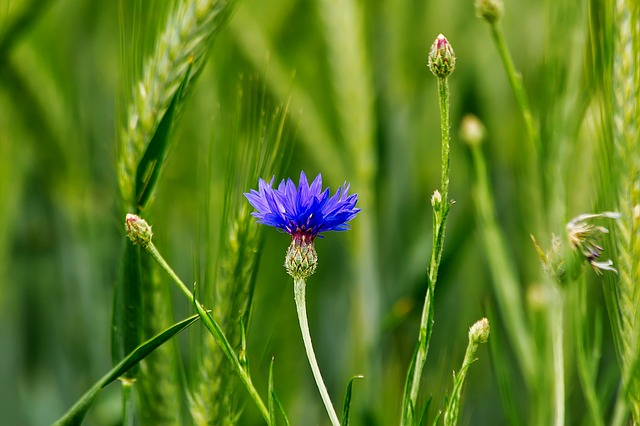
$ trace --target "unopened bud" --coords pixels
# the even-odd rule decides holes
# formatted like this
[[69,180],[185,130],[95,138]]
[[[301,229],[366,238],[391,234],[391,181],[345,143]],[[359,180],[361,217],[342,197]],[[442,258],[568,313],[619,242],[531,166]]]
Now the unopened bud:
[[128,213],[125,220],[125,227],[128,237],[133,243],[142,247],[147,247],[151,242],[153,234],[150,225],[145,220],[134,214]]
[[431,204],[435,211],[439,211],[442,205],[442,197],[441,193],[437,190],[435,190],[431,198]]
[[475,115],[471,114],[466,114],[462,119],[460,130],[460,139],[471,147],[477,146],[481,143],[485,136],[485,129],[482,123]]
[[440,34],[433,43],[428,58],[428,64],[429,68],[434,75],[439,78],[444,78],[450,75],[455,68],[456,57],[451,46],[444,35]]
[[498,21],[502,17],[504,10],[504,5],[502,1],[498,0],[476,0],[475,4],[476,12],[477,16],[485,20],[489,23],[492,24]]
[[469,332],[469,341],[476,343],[486,343],[488,339],[490,333],[490,329],[489,322],[487,318],[483,318],[471,326]]

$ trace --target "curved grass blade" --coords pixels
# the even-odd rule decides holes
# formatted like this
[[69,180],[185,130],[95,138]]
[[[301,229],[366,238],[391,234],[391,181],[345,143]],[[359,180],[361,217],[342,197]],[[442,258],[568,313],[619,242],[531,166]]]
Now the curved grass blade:
[[352,377],[349,381],[346,391],[343,408],[343,414],[341,424],[343,426],[347,426],[349,423],[350,406],[351,400],[353,382],[357,379],[364,379],[364,376],[360,375]]
[[193,66],[193,57],[190,57],[188,67],[183,79],[178,89],[174,95],[168,108],[161,120],[138,165],[136,176],[136,198],[138,211],[142,211],[151,197],[167,154],[171,132],[185,94],[185,89],[190,78]]
[[268,388],[269,396],[268,405],[270,420],[272,425],[276,425],[275,401],[275,397],[273,376],[273,372],[274,358],[272,357],[269,369],[269,375]]
[[276,412],[276,407],[281,415],[283,419],[286,426],[290,426],[288,418],[285,412],[284,408],[280,402],[275,392],[273,376],[273,371],[274,359],[273,357],[270,364],[269,373],[269,397],[268,406],[271,423],[273,426],[277,425]]
[[194,315],[176,324],[149,340],[140,345],[124,359],[90,388],[74,405],[64,416],[54,423],[54,426],[68,426],[81,424],[85,416],[99,392],[103,388],[124,374],[150,354],[157,348],[177,334],[199,320],[199,315]]

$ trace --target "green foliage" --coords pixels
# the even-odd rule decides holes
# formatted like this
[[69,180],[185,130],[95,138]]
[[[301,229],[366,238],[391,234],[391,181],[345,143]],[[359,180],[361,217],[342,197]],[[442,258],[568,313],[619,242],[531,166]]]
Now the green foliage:
[[[362,208],[350,231],[317,240],[318,268],[306,291],[310,331],[329,394],[336,402],[350,376],[363,374],[349,405],[349,424],[397,424],[403,410],[421,424],[443,423],[452,370],[459,370],[469,322],[488,315],[493,328],[488,351],[482,346],[467,373],[457,419],[458,424],[626,424],[639,416],[638,271],[638,124],[639,120],[638,4],[629,0],[542,2],[484,2],[491,24],[476,18],[473,2],[363,1],[132,1],[11,0],[0,8],[0,342],[1,411],[3,424],[49,424],[75,402],[94,380],[145,341],[197,308],[179,296],[151,258],[124,239],[124,213],[142,211],[153,226],[155,243],[179,276],[196,287],[206,325],[191,328],[126,373],[139,379],[123,387],[109,387],[86,396],[87,424],[100,425],[167,419],[175,424],[290,424],[328,424],[300,343],[290,282],[282,265],[289,237],[261,229],[242,194],[264,179],[321,174],[331,188],[349,180]],[[442,32],[456,49],[456,70],[449,78],[451,159],[446,239],[435,239],[429,197],[441,185],[441,129],[438,84],[427,68],[429,45]],[[573,216],[619,210],[620,220],[598,223],[610,231],[599,243],[619,273],[595,274],[589,259],[572,249],[564,228]],[[415,401],[404,398],[413,384],[405,375],[415,372],[415,346],[427,290],[433,306],[428,359],[415,382]],[[456,130],[469,112],[480,118],[487,132],[479,146],[463,146]],[[442,241],[437,289],[427,289],[430,252]],[[222,350],[209,332],[228,342]],[[257,395],[248,394],[242,380],[250,383]]]

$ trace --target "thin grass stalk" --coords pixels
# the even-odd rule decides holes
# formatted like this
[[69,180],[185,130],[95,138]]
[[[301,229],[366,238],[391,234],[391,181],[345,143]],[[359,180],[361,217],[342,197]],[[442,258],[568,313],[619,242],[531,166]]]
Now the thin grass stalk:
[[[580,278],[572,283],[574,297],[570,300],[573,307],[573,325],[575,338],[577,373],[589,413],[588,417],[595,426],[604,426],[603,414],[596,387],[599,363],[601,356],[602,333],[601,314],[597,310],[593,320],[587,302],[587,282],[583,273]],[[595,329],[593,337],[587,336],[592,322]]]
[[[182,398],[179,354],[176,340],[172,340],[161,346],[140,363],[140,368],[137,385],[140,391],[140,419],[143,424],[177,425],[181,423],[181,406]],[[142,323],[142,339],[145,340],[158,334],[158,330],[168,329],[173,323],[173,305],[171,299],[170,288],[163,282],[156,263],[146,252],[141,253],[142,279],[142,314],[145,319]]]
[[[261,71],[266,67],[268,71],[267,83],[270,89],[279,99],[291,99],[292,111],[303,111],[297,119],[300,130],[299,135],[300,141],[309,157],[314,159],[319,169],[323,171],[323,176],[338,179],[346,176],[345,165],[342,159],[342,154],[334,142],[334,138],[331,134],[316,103],[309,93],[297,82],[294,70],[288,69],[285,64],[283,59],[278,55],[278,51],[260,28],[260,22],[251,15],[247,8],[239,8],[233,19],[230,23],[230,27],[237,41],[247,58],[253,65],[255,69]],[[270,52],[267,57],[264,52]]]
[[[262,237],[261,227],[257,226],[242,195],[243,191],[256,177],[278,174],[284,164],[288,163],[289,139],[288,106],[268,107],[266,91],[259,79],[252,79],[247,86],[243,85],[239,91],[237,106],[234,118],[220,128],[211,147],[212,153],[219,156],[225,149],[224,186],[222,201],[214,195],[218,188],[214,183],[216,173],[213,156],[209,160],[206,183],[208,196],[205,219],[205,237],[202,242],[207,253],[205,260],[202,293],[206,300],[211,300],[214,307],[212,314],[225,333],[232,346],[237,348],[241,345],[250,324],[250,315]],[[197,424],[236,424],[242,412],[242,407],[237,398],[237,379],[213,338],[206,334],[198,344],[199,357],[190,398],[190,410]],[[212,216],[216,214],[214,206],[223,204],[221,224],[212,226]],[[217,233],[221,234],[217,252],[210,249]],[[235,144],[229,145],[227,140],[236,140]]]
[[638,366],[640,358],[638,324],[640,324],[640,261],[640,181],[640,146],[638,134],[638,125],[640,118],[640,105],[639,100],[640,82],[639,71],[640,63],[637,53],[640,48],[640,36],[638,27],[639,7],[635,1],[615,0],[615,18],[616,32],[613,63],[613,143],[618,171],[618,207],[622,216],[618,222],[616,238],[618,257],[616,264],[619,272],[619,279],[617,289],[617,303],[620,314],[620,356],[622,364],[621,368],[629,405],[635,422],[640,424],[640,370]]
[[[507,45],[499,18],[492,20],[486,20],[489,24],[492,38],[498,51],[521,113],[525,122],[528,137],[524,146],[523,156],[526,160],[524,164],[526,176],[525,184],[528,189],[528,204],[534,206],[542,206],[542,183],[540,167],[541,163],[540,158],[543,149],[539,131],[535,123],[527,94],[522,79],[522,75],[517,71]],[[531,231],[536,234],[546,234],[543,216],[540,209],[525,210],[531,215],[532,227]]]
[[209,313],[200,303],[163,258],[153,243],[149,241],[143,246],[147,251],[169,275],[174,282],[185,296],[194,303],[196,310],[205,324],[224,352],[230,362],[233,369],[237,373],[267,424],[270,424],[270,417],[266,406],[259,395],[253,384],[249,373],[242,364],[222,330]]
[[516,358],[528,387],[532,387],[535,380],[536,371],[535,346],[525,316],[525,310],[520,289],[520,284],[514,260],[509,256],[506,241],[503,233],[498,224],[494,198],[490,186],[486,161],[480,144],[481,140],[468,141],[471,150],[476,178],[474,193],[474,200],[487,260],[500,313],[505,322],[510,325],[505,329],[515,350]]

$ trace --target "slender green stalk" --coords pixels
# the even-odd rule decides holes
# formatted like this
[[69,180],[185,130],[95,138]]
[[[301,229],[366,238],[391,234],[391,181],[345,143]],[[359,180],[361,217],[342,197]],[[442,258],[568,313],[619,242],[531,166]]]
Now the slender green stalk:
[[417,346],[414,358],[407,374],[407,381],[405,387],[401,420],[401,425],[415,425],[415,413],[422,375],[428,352],[434,319],[434,307],[435,287],[442,255],[447,216],[450,208],[448,198],[449,176],[449,143],[450,139],[449,132],[450,128],[449,119],[449,94],[448,77],[455,67],[455,56],[451,47],[443,35],[439,35],[432,47],[429,58],[429,67],[438,80],[439,103],[441,122],[441,149],[442,157],[441,192],[436,190],[431,200],[433,208],[433,247],[429,264],[427,290],[422,312]]
[[[534,120],[527,94],[522,81],[522,76],[516,69],[506,43],[499,19],[485,19],[489,24],[493,40],[498,50],[519,108],[525,122],[528,135],[528,142],[525,146],[523,158],[526,159],[523,165],[525,169],[525,180],[522,184],[531,189],[526,192],[530,206],[543,206],[541,169],[540,171],[540,156],[542,152],[542,145],[539,132]],[[531,231],[535,234],[539,233],[546,234],[542,210],[537,207],[528,211],[533,222]]]
[[163,258],[153,243],[149,241],[144,247],[158,263],[169,275],[186,297],[193,302],[200,317],[220,346],[231,363],[233,368],[236,372],[247,389],[248,393],[255,403],[266,423],[270,425],[270,416],[267,408],[259,395],[252,382],[249,374],[242,365],[237,356],[223,332],[210,315],[194,297],[192,293]]
[[333,426],[340,426],[340,422],[332,403],[321,374],[313,348],[307,319],[305,294],[306,286],[306,281],[302,278],[294,278],[294,293],[297,312],[301,331],[307,355],[313,374],[317,386],[324,404]]
[[[590,311],[586,301],[587,291],[587,283],[584,272],[572,285],[576,298],[572,300],[573,310],[573,323],[576,345],[576,360],[578,376],[589,412],[589,416],[594,426],[604,426],[602,410],[596,388],[596,382],[601,355],[602,333],[602,319],[599,309],[594,316]],[[587,330],[592,323],[596,326],[593,341],[587,336]]]
[[549,310],[552,344],[553,362],[554,410],[554,425],[561,426],[565,424],[565,398],[564,351],[563,328],[564,295],[562,289],[558,286],[554,286],[555,293],[551,299],[553,303]]
[[497,21],[490,24],[491,34],[498,50],[510,83],[515,96],[526,126],[530,142],[538,153],[542,148],[539,132],[533,118],[527,94],[522,81],[522,75],[516,69],[506,43],[501,25]]
[[[444,204],[448,204],[449,173],[450,165],[450,157],[449,159],[450,149],[449,142],[450,138],[449,133],[450,129],[449,120],[449,92],[448,77],[443,78],[438,78],[439,106],[441,118],[441,139],[442,143],[441,154],[441,193]],[[438,264],[440,259],[438,257]]]
[[480,343],[486,343],[490,332],[488,320],[485,318],[478,321],[470,328],[469,335],[469,340],[462,366],[458,374],[454,374],[454,386],[446,407],[444,415],[444,426],[455,426],[458,422],[462,387],[464,383],[468,369],[472,363],[476,360],[475,355]]
[[473,142],[469,140],[476,177],[474,196],[482,239],[496,297],[501,315],[509,325],[506,330],[514,348],[520,368],[528,385],[532,386],[535,380],[536,370],[536,361],[534,357],[534,345],[527,325],[518,276],[514,260],[510,257],[505,238],[498,224],[494,201],[489,182],[487,167],[479,140]]

